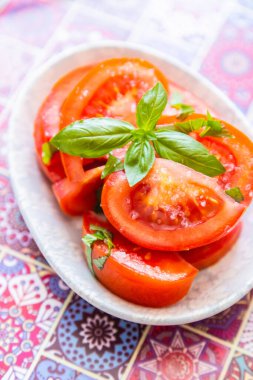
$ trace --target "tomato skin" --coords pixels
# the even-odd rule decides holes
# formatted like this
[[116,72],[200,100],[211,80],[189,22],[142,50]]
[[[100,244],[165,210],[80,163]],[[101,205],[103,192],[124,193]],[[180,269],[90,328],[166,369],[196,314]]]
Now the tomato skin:
[[[227,170],[224,174],[218,177],[218,183],[226,190],[235,187],[239,187],[244,196],[244,200],[242,203],[247,206],[251,203],[253,195],[253,143],[245,134],[230,124],[222,120],[220,120],[224,126],[234,138],[223,137],[219,138],[211,136],[200,138],[198,132],[191,133],[191,136],[206,146],[206,148],[220,160]],[[159,124],[171,124],[179,121],[175,116],[174,116],[162,116],[159,120]],[[189,116],[184,120],[186,121],[201,118],[206,119],[206,115],[196,113]]]
[[104,166],[100,166],[86,171],[84,178],[82,182],[76,182],[70,181],[67,177],[53,184],[52,188],[55,196],[59,204],[62,211],[69,216],[82,215],[84,211],[92,209],[95,205],[97,201],[96,196],[96,191],[102,184],[101,176]]
[[[180,164],[165,159],[157,158],[153,167],[147,176],[138,184],[131,188],[127,181],[125,173],[121,171],[111,174],[106,181],[103,187],[102,194],[101,205],[105,215],[111,224],[127,238],[134,243],[146,248],[167,251],[172,251],[187,250],[208,244],[220,238],[228,232],[235,224],[245,209],[245,206],[235,202],[231,197],[227,196],[221,188],[217,185],[217,181]],[[210,195],[209,200],[215,199],[215,215],[204,220],[197,224],[187,224],[185,228],[183,225],[170,229],[164,224],[155,226],[149,220],[145,219],[144,211],[140,208],[138,211],[138,217],[132,217],[136,211],[133,207],[133,198],[138,191],[140,186],[144,187],[148,186],[158,194],[159,188],[159,195],[154,198],[159,210],[162,200],[161,189],[167,186],[167,177],[172,178],[172,182],[176,184],[181,182],[181,186],[188,192],[187,188],[193,185],[197,188],[206,189]],[[161,175],[165,178],[165,182],[156,182]],[[144,197],[144,203],[150,200]],[[180,192],[178,198],[182,197]],[[148,202],[146,207],[149,208]],[[178,192],[175,188],[174,192]],[[191,198],[195,199],[195,195]]]
[[[127,76],[124,80],[127,85],[131,79],[138,80],[133,76],[133,71],[136,70],[136,77],[144,80],[140,83],[146,84],[144,92],[155,85],[157,81],[162,82],[165,88],[168,89],[168,82],[164,75],[152,64],[141,59],[135,58],[112,58],[99,63],[91,69],[87,75],[79,82],[66,99],[63,104],[61,110],[61,128],[65,127],[74,121],[87,117],[109,116],[114,118],[117,108],[115,105],[115,111],[108,115],[104,113],[102,114],[94,106],[92,112],[84,112],[90,107],[90,103],[98,90],[100,90],[102,96],[103,89],[106,85],[106,81],[109,82],[118,76],[122,79]],[[61,152],[62,160],[66,175],[71,181],[81,181],[84,174],[82,163],[79,157],[74,157]],[[126,112],[121,111],[121,116],[124,120],[132,122],[135,117],[135,110],[129,114],[129,107],[126,107]],[[143,93],[134,100],[135,107]]]
[[67,74],[58,81],[53,87],[51,91],[42,104],[37,114],[34,125],[34,137],[37,156],[38,161],[44,173],[49,179],[53,183],[62,179],[66,176],[62,165],[60,153],[56,152],[53,156],[49,165],[45,165],[42,160],[42,147],[43,143],[47,142],[59,131],[60,117],[60,108],[63,102],[69,93],[75,86],[90,68],[91,67],[81,67]]
[[51,159],[50,163],[48,165],[44,164],[41,158],[42,157],[42,153],[37,153],[37,160],[41,169],[48,179],[53,183],[54,183],[64,178],[65,178],[65,172],[63,167],[62,164],[60,152],[55,152]]
[[187,251],[179,252],[181,256],[188,262],[195,267],[200,270],[204,269],[214,264],[227,254],[239,237],[242,229],[242,223],[240,222],[225,236],[218,240],[212,243],[205,246],[193,249]]
[[[83,234],[92,233],[89,228],[90,224],[94,224],[106,228],[113,233],[113,242],[115,246],[103,269],[99,270],[95,265],[93,265],[95,273],[100,282],[107,288],[120,297],[130,302],[149,307],[161,307],[170,305],[182,299],[187,293],[198,271],[197,269],[192,266],[175,253],[169,253],[146,250],[131,243],[116,231],[103,217],[99,216],[93,212],[84,214],[83,225]],[[108,250],[106,245],[102,242],[97,242],[93,244],[92,256],[94,259],[106,255]]]

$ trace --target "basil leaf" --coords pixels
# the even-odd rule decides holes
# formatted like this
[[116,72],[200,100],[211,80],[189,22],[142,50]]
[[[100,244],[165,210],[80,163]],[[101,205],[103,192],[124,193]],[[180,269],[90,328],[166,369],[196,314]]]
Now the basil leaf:
[[96,237],[90,234],[86,234],[82,239],[82,240],[85,245],[85,254],[87,261],[88,267],[90,270],[93,275],[94,273],[94,272],[92,264],[92,245],[97,239]]
[[45,165],[49,165],[51,161],[53,155],[58,149],[53,146],[50,142],[44,142],[42,146],[42,161]]
[[75,156],[90,158],[94,158],[102,156],[114,149],[119,148],[127,144],[132,138],[131,132],[135,128],[129,123],[111,118],[92,118],[83,120],[76,121],[60,131],[57,135],[55,135],[51,141],[52,144],[62,152]]
[[204,130],[200,133],[200,137],[210,136],[221,137],[229,137],[231,138],[232,136],[223,126],[221,121],[217,120],[214,119],[209,112],[208,110],[207,113],[207,117],[206,126]]
[[231,197],[237,202],[239,203],[243,201],[244,199],[244,197],[239,187],[236,187],[229,189],[224,192]]
[[90,227],[91,230],[96,231],[102,234],[102,236],[100,240],[106,239],[107,238],[111,239],[112,237],[112,236],[111,232],[104,228],[103,227],[91,224]]
[[[99,270],[101,270],[103,269],[106,262],[109,257],[110,257],[112,248],[114,248],[114,245],[111,239],[112,238],[107,238],[103,241],[107,244],[108,248],[108,253],[104,256],[102,256],[98,258],[93,260],[94,265],[96,265]],[[109,232],[108,230],[107,232]]]
[[[178,128],[174,125],[176,124],[166,124],[168,125],[164,124],[166,125],[162,124],[164,125],[157,125],[157,129],[155,130],[162,131],[178,131]],[[158,137],[154,138],[157,139],[157,138]]]
[[155,140],[156,138],[155,134],[153,130],[151,131],[147,131],[143,129],[135,129],[132,133],[133,138],[138,140],[139,139],[143,139],[143,138],[150,141]]
[[206,123],[206,120],[202,118],[198,118],[200,119],[195,119],[184,122],[179,123],[175,123],[174,126],[178,131],[183,133],[187,134],[194,131],[198,130],[203,127]]
[[189,136],[182,133],[173,131],[157,130],[156,132],[157,140],[153,142],[155,149],[160,156],[164,158],[173,160],[211,177],[219,175],[225,172],[225,169],[222,164],[218,161],[216,157],[210,154],[206,148],[201,144]]
[[176,109],[181,111],[179,115],[177,117],[178,119],[183,120],[188,116],[194,113],[195,111],[195,109],[190,105],[185,104],[181,103],[175,103],[177,104],[173,104],[170,106]]
[[139,102],[137,106],[137,115],[136,113],[138,127],[145,130],[150,130],[154,129],[157,122],[165,107],[167,103],[167,93],[162,84],[159,81],[153,88],[145,93]]
[[210,136],[218,137],[218,138],[222,137],[233,138],[234,136],[230,134],[228,130],[223,127],[222,128],[220,131],[215,130],[212,126],[208,126],[203,132],[201,132],[199,136],[201,137]]
[[209,119],[208,118],[205,129],[198,135],[201,137],[209,136],[220,137],[233,137],[222,125],[222,124],[219,120]]
[[102,270],[103,269],[106,262],[108,258],[107,255],[106,256],[102,256],[98,258],[93,260],[93,262],[99,270]]
[[[86,234],[82,239],[83,242],[86,246],[85,253],[87,260],[88,266],[93,275],[94,274],[93,265],[93,264],[97,266],[98,269],[102,270],[107,260],[111,254],[111,250],[114,246],[113,242],[112,241],[112,236],[111,232],[104,228],[99,226],[94,225],[90,225],[90,230],[97,231],[93,234]],[[104,256],[92,260],[92,246],[94,242],[99,241],[104,241],[104,242],[108,247],[108,253]]]
[[129,185],[132,187],[133,186],[144,178],[152,167],[155,159],[155,155],[153,146],[145,139],[135,140],[130,146],[127,151],[124,162],[124,167]]
[[109,157],[107,161],[103,171],[102,170],[101,178],[103,179],[110,174],[117,171],[123,170],[124,166],[123,162],[121,160],[114,156],[110,154],[109,153]]
[[94,234],[97,238],[97,240],[103,240],[106,245],[107,243],[108,251],[108,252],[106,256],[103,256],[93,260],[94,265],[96,265],[99,270],[102,270],[107,260],[110,256],[111,254],[111,250],[114,246],[113,242],[112,241],[112,233],[106,229],[100,226],[92,225],[90,225],[90,229],[96,231]]
[[188,133],[199,130],[199,129],[204,128],[204,130],[200,133],[200,137],[210,136],[219,137],[232,137],[232,135],[223,127],[221,122],[218,120],[213,119],[209,112],[207,110],[207,119],[201,118],[190,120],[185,122],[175,123],[174,125],[174,129],[179,131],[180,132],[188,134]]
[[200,137],[203,137],[213,135],[218,135],[220,134],[222,130],[222,126],[220,121],[216,120],[214,120],[208,110],[207,113],[207,120],[205,125],[205,129],[200,133]]

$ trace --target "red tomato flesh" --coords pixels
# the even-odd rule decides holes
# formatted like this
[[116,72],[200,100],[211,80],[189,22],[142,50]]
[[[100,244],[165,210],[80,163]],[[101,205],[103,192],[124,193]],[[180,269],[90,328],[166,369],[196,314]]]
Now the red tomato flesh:
[[[126,239],[117,231],[102,217],[92,212],[84,214],[83,225],[83,234],[92,233],[89,227],[91,224],[104,227],[112,232],[114,247],[110,256],[106,262],[104,267],[101,271],[93,264],[95,273],[100,282],[107,288],[120,297],[130,302],[150,307],[161,307],[170,305],[182,299],[187,293],[198,270],[184,260],[179,255],[175,253],[152,251],[137,246]],[[92,255],[93,259],[101,257],[106,255],[108,251],[106,244],[101,241],[93,244]]]
[[205,246],[193,249],[187,251],[179,252],[182,257],[188,262],[198,269],[201,270],[210,266],[217,262],[228,253],[231,248],[235,243],[239,237],[242,229],[242,223],[238,223],[227,235],[220,239],[212,243]]
[[93,209],[97,201],[96,196],[96,192],[102,184],[101,176],[104,166],[100,166],[86,171],[83,180],[80,182],[72,182],[67,177],[53,184],[52,188],[55,196],[59,204],[62,211],[66,214],[72,216],[78,215],[82,215],[85,210]]
[[[203,144],[210,152],[218,158],[226,169],[225,173],[217,177],[219,185],[226,190],[235,187],[239,187],[245,198],[242,204],[249,205],[253,196],[253,142],[242,132],[228,123],[221,120],[222,124],[234,138],[223,137],[219,138],[211,136],[201,138],[198,131],[191,133],[191,136]],[[171,124],[178,121],[175,116],[164,116],[159,120],[163,124]],[[200,118],[206,118],[206,115],[198,114],[192,114],[184,121]]]
[[65,173],[61,161],[60,152],[56,152],[53,156],[49,165],[45,165],[42,160],[42,145],[47,142],[59,131],[60,117],[60,107],[67,96],[70,92],[80,80],[88,71],[91,67],[81,67],[63,76],[53,87],[50,93],[44,101],[39,110],[35,120],[34,129],[34,135],[36,150],[38,161],[45,175],[53,182],[59,181],[65,177]]
[[206,176],[180,164],[164,159],[158,158],[148,175],[138,184],[131,188],[123,171],[112,173],[106,181],[102,191],[102,207],[106,217],[115,228],[131,241],[143,247],[150,249],[170,251],[186,250],[208,244],[218,239],[227,233],[235,224],[245,209],[243,205],[237,203],[230,197],[225,194],[215,179]]
[[[162,82],[165,88],[168,89],[168,82],[164,75],[152,64],[143,60],[136,58],[114,58],[102,62],[93,67],[89,72],[76,86],[66,99],[61,109],[61,129],[74,121],[84,118],[107,116],[119,118],[135,123],[135,117],[136,105],[144,93],[155,85],[158,81]],[[81,181],[83,174],[83,164],[80,158],[61,153],[62,160],[67,177],[71,180],[76,181]]]

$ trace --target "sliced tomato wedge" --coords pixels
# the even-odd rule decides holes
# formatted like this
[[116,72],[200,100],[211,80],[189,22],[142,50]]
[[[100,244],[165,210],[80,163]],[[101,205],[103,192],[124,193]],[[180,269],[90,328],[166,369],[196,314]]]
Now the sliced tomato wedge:
[[[224,126],[234,138],[224,137],[220,138],[209,136],[202,138],[200,137],[198,132],[191,133],[190,135],[206,146],[207,149],[221,161],[226,170],[226,172],[218,177],[218,182],[220,186],[226,190],[235,187],[239,187],[244,196],[244,204],[249,205],[253,196],[253,143],[245,134],[233,126],[226,122],[221,120],[221,121]],[[163,116],[159,122],[163,124],[171,124],[179,120],[174,116]],[[200,118],[206,118],[206,115],[198,114],[192,114],[184,121]]]
[[242,229],[242,223],[240,222],[225,236],[218,240],[212,243],[205,246],[193,249],[187,251],[179,252],[182,257],[188,262],[198,269],[201,270],[210,266],[217,262],[228,253],[239,237]]
[[97,201],[96,196],[96,192],[102,184],[101,176],[104,166],[100,166],[86,171],[82,182],[76,182],[70,181],[67,177],[53,184],[52,188],[58,202],[62,211],[66,214],[72,216],[78,215],[82,215],[84,211],[93,209]]
[[[142,248],[133,244],[126,239],[117,231],[101,216],[99,216],[93,212],[89,212],[84,215],[83,224],[83,234],[94,233],[89,228],[91,224],[104,227],[112,232],[114,247],[110,256],[106,262],[104,267],[101,271],[94,265],[94,270],[97,277],[104,286],[120,297],[128,301],[145,306],[152,307],[161,307],[170,305],[182,299],[187,293],[198,271],[192,266],[175,253],[152,251]],[[106,255],[108,251],[106,244],[101,241],[93,243],[92,255],[93,259],[101,257]]]
[[[85,77],[79,82],[66,99],[61,109],[61,129],[74,121],[85,118],[105,116],[121,118],[127,121],[135,123],[135,117],[136,105],[144,93],[155,85],[159,80],[168,90],[168,82],[164,75],[152,64],[143,60],[136,58],[114,58],[102,62],[93,67]],[[79,182],[84,174],[83,167],[83,162],[80,158],[61,153],[62,160],[67,177],[71,180]]]
[[49,165],[45,165],[42,160],[42,145],[47,142],[59,131],[60,119],[60,107],[67,96],[74,87],[88,71],[91,67],[81,67],[69,73],[60,79],[53,87],[50,93],[44,101],[39,110],[36,117],[34,127],[34,137],[38,161],[42,169],[48,178],[53,182],[59,181],[65,177],[65,173],[61,161],[60,153],[56,152],[53,156]]
[[113,226],[131,241],[145,248],[170,251],[187,250],[211,243],[226,234],[235,224],[245,209],[245,206],[235,202],[231,197],[227,196],[218,184],[216,179],[208,177],[185,166],[165,159],[157,158],[150,172],[142,181],[131,188],[128,183],[125,173],[121,171],[111,174],[106,181],[102,191],[102,208],[107,218]]

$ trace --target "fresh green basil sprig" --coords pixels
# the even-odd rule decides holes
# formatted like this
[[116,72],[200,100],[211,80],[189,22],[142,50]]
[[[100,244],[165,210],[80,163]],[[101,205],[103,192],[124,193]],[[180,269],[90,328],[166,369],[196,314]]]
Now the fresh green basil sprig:
[[101,179],[103,179],[107,176],[113,172],[123,170],[124,168],[124,163],[118,158],[109,153],[109,156],[103,171],[101,177]]
[[231,188],[225,191],[225,193],[231,197],[237,202],[239,203],[243,201],[244,200],[244,196],[241,191],[239,187],[233,187],[235,188]]
[[[173,124],[171,128],[180,132],[188,134],[188,133],[196,131],[200,129],[202,129],[201,133],[198,135],[203,138],[207,136],[222,137],[226,137],[231,138],[233,137],[228,131],[222,124],[219,120],[215,120],[207,110],[207,113],[206,118],[200,118],[189,120],[184,122],[180,122]],[[169,125],[168,128],[170,128]]]
[[[86,234],[82,239],[82,240],[86,247],[85,253],[89,269],[94,275],[93,264],[100,270],[102,270],[108,258],[110,257],[112,248],[114,248],[114,245],[112,241],[112,236],[111,232],[104,228],[99,226],[94,225],[90,224],[90,230],[95,231],[94,233],[90,234]],[[108,253],[104,256],[98,257],[100,258],[94,259],[92,257],[92,248],[93,244],[97,241],[102,241],[107,245],[108,249]]]
[[[137,105],[136,119],[137,123],[137,129],[130,123],[112,118],[93,118],[77,121],[64,128],[56,135],[50,141],[56,148],[65,153],[86,158],[96,158],[112,152],[115,149],[120,148],[130,143],[124,161],[124,168],[129,185],[133,186],[144,178],[153,166],[155,158],[155,151],[163,158],[169,159],[183,164],[200,172],[211,177],[219,175],[225,172],[225,168],[215,156],[210,154],[202,144],[186,134],[185,122],[180,123],[160,129],[155,127],[167,103],[167,92],[159,81],[153,88],[145,93]],[[210,135],[215,128],[218,129],[216,120],[210,119],[208,123],[199,122],[191,120],[191,124],[198,123],[198,129],[204,126],[206,129],[205,135]],[[117,160],[111,156],[109,162],[102,175],[104,176],[122,168]],[[183,125],[182,130],[179,130],[179,125]],[[194,131],[194,125],[190,128]]]
[[46,142],[42,144],[42,160],[45,165],[49,165],[51,161],[52,157],[57,150],[57,148],[49,142]]

